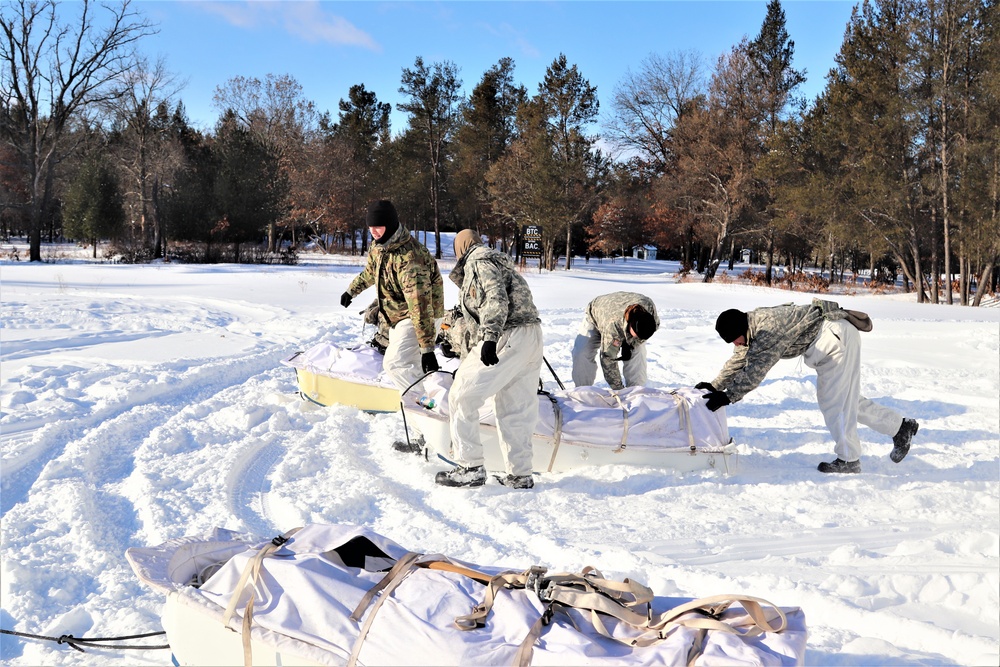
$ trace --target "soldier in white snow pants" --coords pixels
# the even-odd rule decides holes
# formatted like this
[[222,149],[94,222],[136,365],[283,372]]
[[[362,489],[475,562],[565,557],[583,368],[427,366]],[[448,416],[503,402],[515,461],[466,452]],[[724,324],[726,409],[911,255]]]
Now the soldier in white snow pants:
[[537,388],[543,352],[541,322],[528,285],[507,255],[483,245],[479,233],[466,229],[456,234],[454,245],[457,262],[449,277],[458,286],[463,332],[451,345],[457,345],[462,360],[448,396],[451,440],[458,467],[437,473],[436,484],[454,487],[478,487],[486,483],[486,475],[480,431],[480,408],[492,396],[500,445],[508,474],[497,479],[502,485],[519,489],[533,489],[532,464],[532,437],[538,416]]
[[802,355],[805,364],[817,371],[817,402],[835,443],[834,451],[838,458],[845,461],[859,461],[862,452],[857,427],[858,422],[890,437],[899,432],[904,417],[894,410],[877,404],[860,394],[860,366],[861,344],[859,331],[845,319],[824,321],[817,338]]
[[[626,292],[616,292],[596,297],[587,306],[572,352],[572,379],[576,387],[594,385],[599,360],[604,378],[612,389],[617,390],[634,386],[645,386],[647,379],[647,358],[645,342],[656,332],[660,325],[655,305],[650,298],[638,293]],[[620,373],[617,362],[622,364]]]
[[481,360],[481,342],[462,360],[449,395],[451,441],[455,447],[455,456],[462,465],[481,465],[484,459],[480,431],[479,413],[481,408],[492,396],[501,451],[507,464],[507,473],[516,478],[530,477],[532,470],[532,450],[531,441],[538,414],[538,399],[537,392],[539,369],[542,363],[543,337],[540,323],[520,326],[503,334],[497,344],[498,363],[487,367]]
[[861,343],[858,329],[871,330],[871,320],[861,312],[843,310],[837,303],[814,298],[809,306],[787,305],[756,309],[748,312],[732,309],[720,313],[715,329],[723,340],[736,346],[733,353],[713,382],[699,382],[695,388],[709,390],[704,397],[709,410],[715,410],[740,400],[761,383],[770,369],[781,359],[790,359],[801,356],[806,364],[817,371],[817,401],[835,444],[836,461],[819,463],[818,470],[825,473],[861,473],[861,447],[857,429],[858,422],[893,438],[893,448],[889,458],[897,463],[905,457],[919,424],[889,408],[877,404],[860,395],[860,365]]

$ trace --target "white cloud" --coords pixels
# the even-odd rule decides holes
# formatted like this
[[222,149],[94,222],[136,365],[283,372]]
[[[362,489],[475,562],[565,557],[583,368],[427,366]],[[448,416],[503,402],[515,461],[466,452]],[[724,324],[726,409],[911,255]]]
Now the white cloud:
[[486,23],[479,24],[488,32],[510,43],[526,57],[535,58],[540,57],[540,51],[524,36],[524,32],[517,29],[507,22],[503,22],[498,25],[494,25]]
[[293,36],[311,42],[324,42],[337,45],[358,46],[374,51],[382,51],[380,47],[370,35],[342,17],[325,10],[323,4],[317,0],[286,2],[267,0],[251,0],[240,2],[204,2],[199,4],[204,10],[217,15],[235,27],[246,29],[265,27],[280,27]]

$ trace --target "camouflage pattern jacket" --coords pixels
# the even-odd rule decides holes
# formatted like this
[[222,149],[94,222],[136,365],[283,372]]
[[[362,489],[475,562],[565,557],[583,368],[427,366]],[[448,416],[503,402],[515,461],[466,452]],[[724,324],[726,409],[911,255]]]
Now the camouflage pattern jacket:
[[746,345],[737,347],[718,375],[711,383],[715,389],[725,392],[731,402],[737,402],[761,383],[770,369],[781,359],[791,359],[802,355],[818,336],[824,320],[846,319],[847,313],[837,303],[814,298],[808,306],[790,304],[756,309],[747,313],[749,329]]
[[588,304],[585,317],[589,326],[600,333],[601,341],[600,363],[605,379],[612,388],[623,388],[624,386],[616,359],[620,357],[621,345],[625,343],[634,348],[644,342],[629,333],[625,317],[626,310],[633,305],[638,305],[652,315],[658,330],[660,323],[654,303],[651,299],[641,294],[628,292],[615,292],[597,297]]
[[450,273],[450,278],[460,289],[459,298],[465,330],[459,341],[466,348],[459,351],[464,355],[480,341],[498,341],[503,332],[528,324],[541,323],[528,284],[517,271],[511,259],[506,255],[482,245],[476,245],[471,248]]
[[434,350],[436,336],[436,320],[444,316],[444,299],[443,280],[436,262],[426,247],[413,238],[405,226],[401,225],[385,244],[372,244],[364,270],[352,281],[347,291],[352,296],[356,296],[372,285],[376,285],[380,319],[384,318],[390,327],[407,318],[412,320],[420,349],[422,353]]

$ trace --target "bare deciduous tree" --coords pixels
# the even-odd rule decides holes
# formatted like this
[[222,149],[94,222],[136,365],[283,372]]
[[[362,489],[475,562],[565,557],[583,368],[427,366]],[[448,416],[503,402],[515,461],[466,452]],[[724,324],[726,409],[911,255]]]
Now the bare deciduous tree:
[[134,47],[140,39],[154,32],[152,25],[135,10],[129,0],[113,6],[86,0],[68,6],[77,12],[73,19],[66,19],[55,0],[21,0],[4,3],[0,20],[0,98],[4,102],[0,114],[0,137],[14,149],[27,180],[30,259],[39,262],[43,218],[51,203],[55,168],[62,157],[61,141],[74,120],[121,95],[121,81],[135,63]]
[[672,160],[671,132],[678,118],[693,99],[704,93],[704,79],[700,54],[694,51],[675,51],[665,56],[653,53],[645,59],[636,73],[629,71],[616,88],[612,100],[614,114],[607,126],[608,137],[621,151],[638,153],[639,157],[662,172]]

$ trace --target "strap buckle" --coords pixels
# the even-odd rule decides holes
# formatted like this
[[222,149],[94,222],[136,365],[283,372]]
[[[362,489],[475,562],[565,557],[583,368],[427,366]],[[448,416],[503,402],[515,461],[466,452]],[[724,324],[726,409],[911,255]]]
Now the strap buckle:
[[542,598],[542,586],[545,582],[544,575],[547,571],[547,568],[539,565],[534,565],[527,571],[524,588],[533,590],[540,599]]

